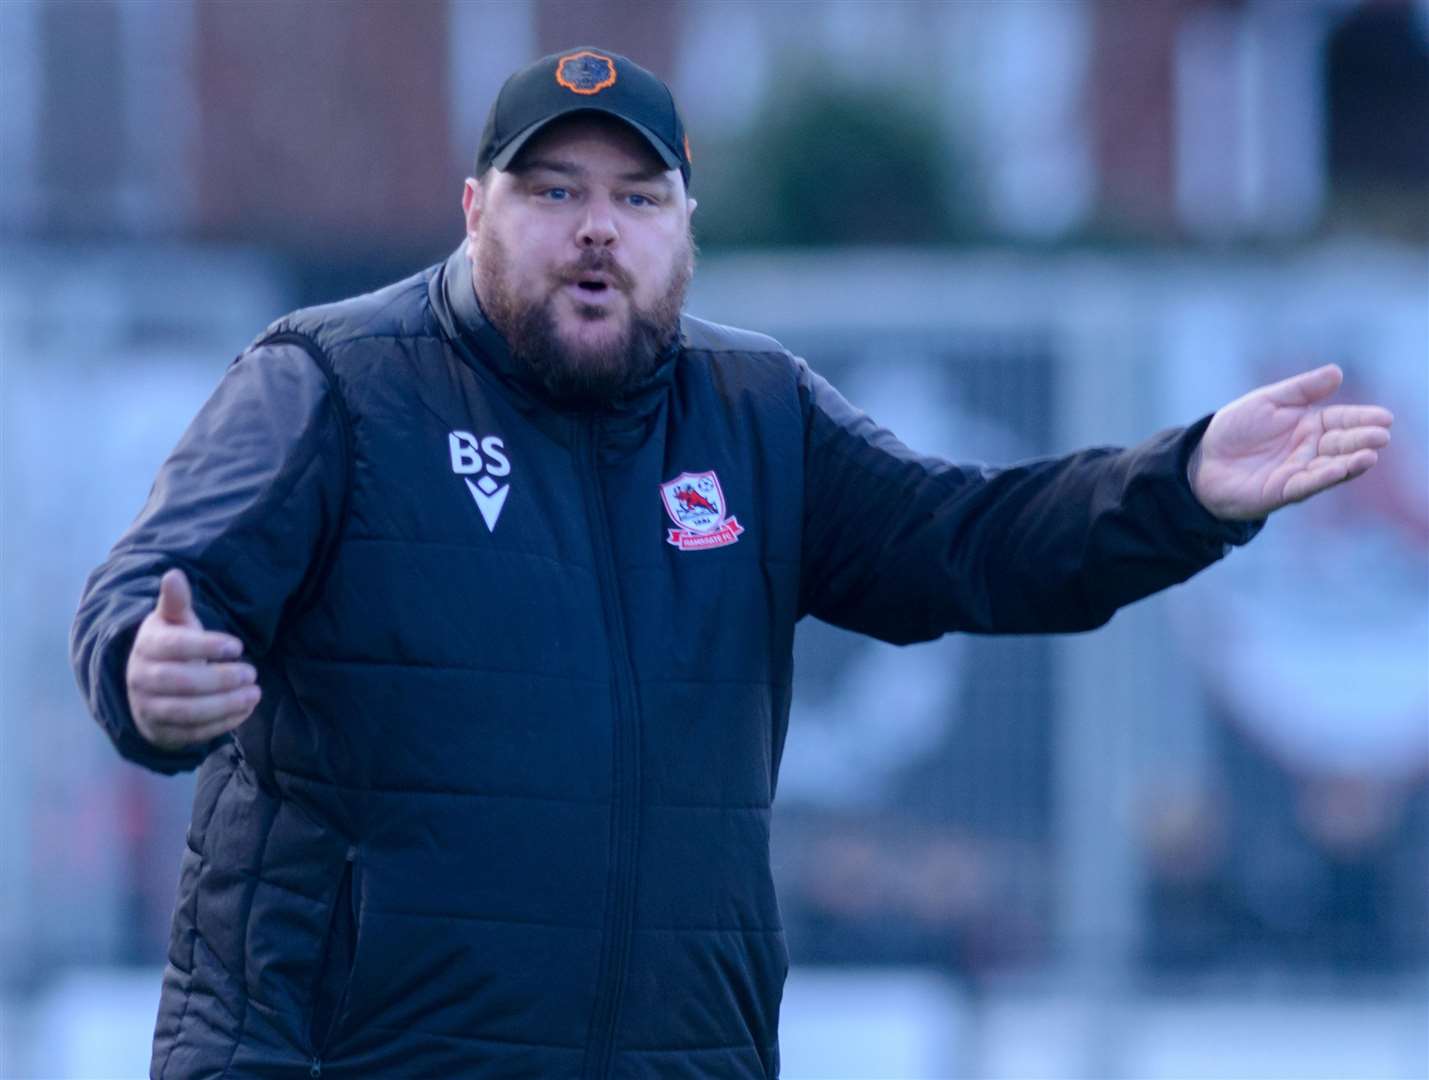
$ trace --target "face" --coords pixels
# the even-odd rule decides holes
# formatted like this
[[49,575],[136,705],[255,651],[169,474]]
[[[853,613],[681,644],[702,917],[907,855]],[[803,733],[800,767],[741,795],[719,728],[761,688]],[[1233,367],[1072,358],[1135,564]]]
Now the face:
[[485,314],[510,344],[514,357],[533,368],[556,399],[596,404],[612,400],[640,382],[656,365],[660,353],[678,331],[678,319],[694,264],[689,222],[696,203],[687,197],[680,171],[668,170],[642,138],[619,120],[585,113],[553,122],[523,148],[508,170],[491,170],[481,183],[468,179],[463,199],[476,292]]

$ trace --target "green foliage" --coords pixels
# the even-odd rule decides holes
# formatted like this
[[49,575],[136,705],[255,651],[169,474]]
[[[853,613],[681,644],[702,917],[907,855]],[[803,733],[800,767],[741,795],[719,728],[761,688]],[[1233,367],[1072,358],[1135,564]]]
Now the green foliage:
[[954,174],[939,117],[914,100],[882,89],[848,85],[802,84],[771,95],[781,105],[758,120],[751,131],[735,143],[697,159],[695,193],[703,204],[696,216],[698,235],[703,246],[820,246],[868,244],[935,244],[956,235]]

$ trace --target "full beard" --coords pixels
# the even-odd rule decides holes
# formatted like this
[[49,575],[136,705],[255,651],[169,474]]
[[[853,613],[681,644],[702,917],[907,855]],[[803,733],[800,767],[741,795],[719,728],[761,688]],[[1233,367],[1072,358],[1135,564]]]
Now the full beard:
[[[649,378],[661,362],[662,354],[678,334],[680,315],[693,270],[693,241],[687,236],[686,245],[660,295],[649,307],[640,307],[632,300],[633,282],[608,252],[589,250],[556,281],[543,299],[532,301],[520,299],[510,287],[508,250],[493,232],[483,231],[477,243],[474,273],[477,294],[486,317],[504,337],[515,361],[536,376],[553,401],[585,408],[605,406],[626,397]],[[583,272],[602,272],[614,279],[610,287],[622,290],[631,308],[623,333],[610,335],[601,342],[574,344],[560,337],[555,312],[558,294],[568,281]],[[610,309],[594,305],[576,305],[576,316],[594,322],[618,317]]]

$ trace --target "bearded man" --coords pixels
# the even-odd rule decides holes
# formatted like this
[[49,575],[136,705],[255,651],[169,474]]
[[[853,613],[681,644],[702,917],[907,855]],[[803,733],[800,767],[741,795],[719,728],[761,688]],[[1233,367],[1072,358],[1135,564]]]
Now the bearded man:
[[1388,439],[1385,409],[1322,405],[1341,377],[1331,366],[1253,392],[1210,417],[1127,450],[1100,449],[996,469],[918,457],[772,340],[681,314],[692,270],[690,158],[681,120],[665,84],[624,57],[594,48],[544,57],[508,80],[494,104],[463,200],[467,239],[446,262],[376,293],[281,318],[231,367],[162,469],[147,506],[88,584],[73,632],[74,665],[94,713],[125,757],[162,772],[200,767],[154,1043],[152,1076],[777,1077],[777,1020],[788,960],[769,868],[769,822],[789,710],[794,624],[806,614],[898,643],[950,632],[1066,632],[1100,626],[1122,605],[1185,579],[1250,538],[1271,511],[1368,469]]

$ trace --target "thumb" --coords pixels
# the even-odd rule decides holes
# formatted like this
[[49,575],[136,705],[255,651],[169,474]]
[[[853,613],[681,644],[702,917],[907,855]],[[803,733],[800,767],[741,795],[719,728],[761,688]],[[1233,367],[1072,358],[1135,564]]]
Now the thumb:
[[159,597],[156,609],[160,619],[165,622],[177,625],[198,625],[198,620],[193,610],[191,589],[183,571],[175,568],[167,571],[161,579]]
[[1268,387],[1274,402],[1279,405],[1298,406],[1310,405],[1328,396],[1338,389],[1343,379],[1343,371],[1336,364],[1328,364],[1281,381]]

